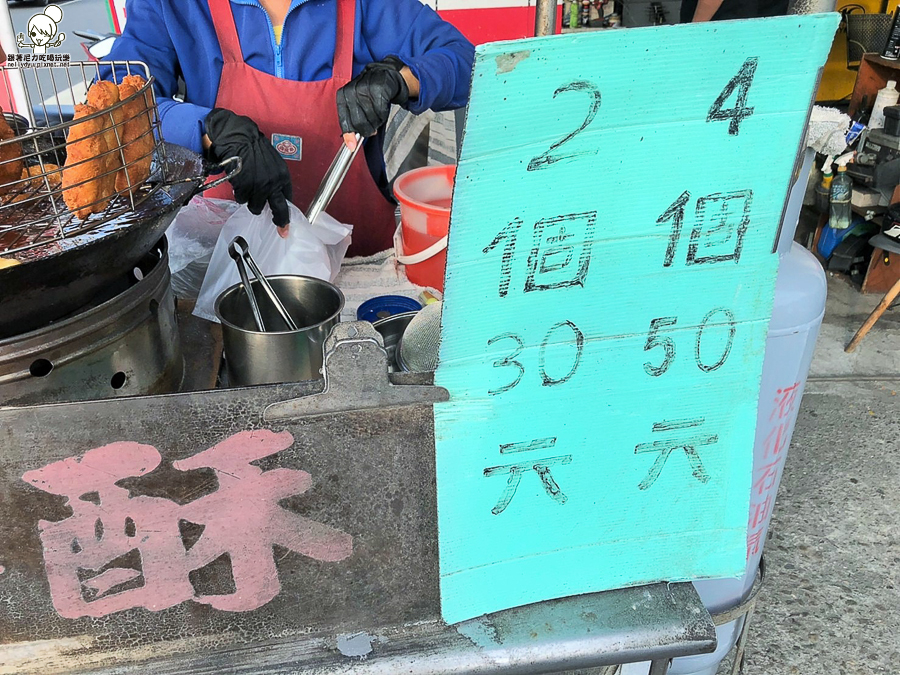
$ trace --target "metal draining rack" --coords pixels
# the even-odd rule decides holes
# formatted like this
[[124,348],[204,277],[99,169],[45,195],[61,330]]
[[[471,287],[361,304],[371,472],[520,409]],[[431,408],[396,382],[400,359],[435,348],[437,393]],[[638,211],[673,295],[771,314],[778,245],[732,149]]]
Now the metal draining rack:
[[[165,185],[169,171],[153,84],[154,80],[146,64],[134,61],[55,62],[48,68],[23,68],[8,64],[2,67],[3,71],[17,70],[24,84],[28,117],[5,112],[4,117],[15,134],[14,138],[0,141],[0,174],[6,165],[21,161],[31,173],[0,187],[0,255],[12,257],[27,250],[87,233],[131,212]],[[102,117],[109,118],[109,126],[83,138],[114,132],[116,142],[107,152],[69,165],[65,169],[93,163],[110,153],[118,155],[114,168],[94,174],[84,180],[67,184],[66,191],[88,184],[125,168],[125,187],[106,192],[97,199],[80,206],[89,207],[110,200],[103,210],[81,219],[67,207],[63,194],[62,179],[66,158],[66,140],[72,127]],[[87,89],[97,80],[106,79],[118,84],[128,75],[140,75],[145,81],[137,92],[113,105],[88,116],[71,121],[71,109],[75,104],[84,103]],[[123,127],[130,121],[143,116],[150,118],[146,131],[123,144]],[[133,185],[127,168],[147,159],[151,155],[150,176],[140,185]],[[153,138],[152,148],[127,162],[125,150],[132,144],[139,144],[149,134]],[[116,120],[121,110],[140,97],[144,103],[135,114]],[[3,85],[10,89],[10,73],[4,72]]]

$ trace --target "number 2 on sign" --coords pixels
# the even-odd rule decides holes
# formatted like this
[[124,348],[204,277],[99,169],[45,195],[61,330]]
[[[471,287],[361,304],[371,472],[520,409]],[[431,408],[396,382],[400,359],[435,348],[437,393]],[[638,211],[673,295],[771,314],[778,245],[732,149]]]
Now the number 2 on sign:
[[596,116],[601,104],[601,92],[594,84],[584,81],[575,81],[561,87],[556,90],[553,95],[554,100],[561,93],[572,91],[585,92],[591,95],[591,103],[587,114],[581,126],[550,146],[546,152],[531,159],[526,170],[533,171],[546,168],[560,161],[588,154],[596,154],[599,149],[577,151],[566,154],[553,154],[564,145],[570,142],[590,125]]

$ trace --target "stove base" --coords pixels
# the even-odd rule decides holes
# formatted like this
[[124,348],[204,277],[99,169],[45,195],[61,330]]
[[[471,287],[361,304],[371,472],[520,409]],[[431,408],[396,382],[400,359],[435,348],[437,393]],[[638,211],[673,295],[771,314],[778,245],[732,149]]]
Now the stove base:
[[35,331],[0,341],[0,405],[7,406],[90,400],[126,396],[168,393],[179,390],[184,372],[175,308],[175,299],[171,288],[166,241],[164,237],[138,265],[128,280],[123,280],[124,290],[75,315]]

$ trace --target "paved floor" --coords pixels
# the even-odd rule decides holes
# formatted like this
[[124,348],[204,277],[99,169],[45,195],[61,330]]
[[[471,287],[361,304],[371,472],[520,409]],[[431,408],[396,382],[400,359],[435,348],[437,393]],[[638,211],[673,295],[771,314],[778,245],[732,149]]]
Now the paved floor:
[[766,551],[769,575],[751,630],[745,675],[862,675],[900,672],[900,308],[892,310],[879,322],[854,355],[845,355],[842,348],[880,298],[862,295],[840,278],[830,278],[827,313],[787,462]]

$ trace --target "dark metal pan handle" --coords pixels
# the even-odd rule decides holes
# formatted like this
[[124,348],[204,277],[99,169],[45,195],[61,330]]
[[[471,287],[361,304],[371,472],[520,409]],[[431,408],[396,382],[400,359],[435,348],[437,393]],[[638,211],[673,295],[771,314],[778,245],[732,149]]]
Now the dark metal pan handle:
[[[167,181],[165,185],[169,186],[181,184],[197,184],[197,187],[191,197],[218,186],[228,181],[239,173],[242,168],[242,160],[238,156],[233,156],[217,164],[212,164],[204,169],[204,175],[198,176],[194,176],[174,181]],[[205,182],[209,175],[221,172],[227,172],[224,176],[207,183]]]
[[[242,162],[241,158],[237,156],[233,156],[212,167],[208,174],[218,173],[220,171],[226,171],[225,175],[213,181],[200,185],[196,193],[197,194],[216,187],[228,181],[242,171]],[[227,168],[231,165],[231,169]]]

